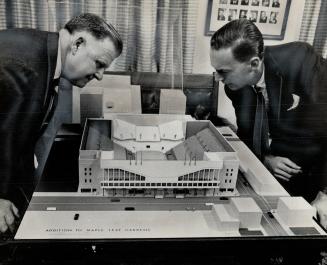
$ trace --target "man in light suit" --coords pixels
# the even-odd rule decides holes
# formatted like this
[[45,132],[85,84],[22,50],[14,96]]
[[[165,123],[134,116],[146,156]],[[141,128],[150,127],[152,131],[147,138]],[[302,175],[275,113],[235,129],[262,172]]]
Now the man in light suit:
[[[253,23],[245,19],[241,19],[230,22],[218,30],[211,38],[211,63],[217,72],[218,79],[225,83],[225,90],[227,95],[232,101],[237,119],[238,135],[250,148],[292,195],[299,195],[305,197],[308,201],[312,201],[318,193],[314,204],[318,210],[321,223],[326,227],[327,199],[326,191],[327,183],[327,65],[326,60],[319,56],[309,44],[298,42],[264,47],[262,34]],[[256,116],[259,104],[259,98],[263,98],[264,102],[260,100],[266,115],[259,128],[260,134],[257,134]],[[258,149],[258,138],[261,143]],[[268,135],[271,141],[269,146]]]
[[81,87],[94,78],[101,80],[104,71],[122,51],[122,42],[120,36],[112,26],[96,15],[86,13],[78,16],[69,21],[59,33],[53,33],[30,29],[11,29],[0,31],[0,232],[5,232],[9,229],[14,230],[15,220],[24,209],[24,204],[31,195],[37,180],[33,179],[35,171],[34,164],[34,152],[35,144],[42,131],[42,126],[51,115],[56,104],[56,93],[55,88],[57,80],[61,77],[66,79],[76,86]]

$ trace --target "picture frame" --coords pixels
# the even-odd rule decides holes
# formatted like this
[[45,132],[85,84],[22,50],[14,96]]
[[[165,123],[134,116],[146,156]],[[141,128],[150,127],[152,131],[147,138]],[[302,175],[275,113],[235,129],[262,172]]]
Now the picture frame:
[[261,32],[264,39],[279,40],[283,40],[287,24],[290,6],[292,0],[208,0],[208,4],[206,20],[205,33],[206,36],[211,36],[217,30],[229,22],[236,19],[242,18],[246,18],[254,22]]

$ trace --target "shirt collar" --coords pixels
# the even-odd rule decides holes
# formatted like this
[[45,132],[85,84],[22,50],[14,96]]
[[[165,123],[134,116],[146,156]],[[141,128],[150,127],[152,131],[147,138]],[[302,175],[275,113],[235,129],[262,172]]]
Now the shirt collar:
[[257,83],[256,86],[264,89],[265,87],[266,89],[265,76],[265,68],[263,63],[263,69],[261,77]]
[[58,42],[58,46],[57,59],[56,66],[55,70],[54,79],[56,79],[60,78],[62,65],[61,56],[60,38],[60,36],[59,34]]
[[[253,88],[256,93],[260,92],[262,93],[265,100],[265,105],[267,109],[269,105],[269,100],[268,93],[266,88],[265,77],[265,68],[263,63],[263,69],[261,77],[255,86],[253,86]],[[259,87],[259,91],[258,89]]]

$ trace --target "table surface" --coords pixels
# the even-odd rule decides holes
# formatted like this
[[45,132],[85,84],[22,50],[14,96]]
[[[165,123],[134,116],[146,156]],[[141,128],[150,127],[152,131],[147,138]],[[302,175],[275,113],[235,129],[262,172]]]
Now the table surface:
[[[94,260],[101,261],[111,260],[113,264],[162,264],[172,263],[185,264],[216,264],[220,262],[227,264],[270,264],[272,256],[278,258],[282,255],[285,261],[292,261],[288,264],[299,263],[312,264],[320,259],[319,253],[327,247],[327,237],[323,235],[317,235],[314,230],[305,231],[305,229],[291,232],[281,225],[270,212],[276,208],[278,196],[259,196],[241,172],[236,186],[241,196],[251,196],[263,211],[262,225],[267,236],[246,230],[240,231],[240,236],[213,237],[153,238],[117,238],[71,239],[13,240],[13,235],[5,235],[0,246],[0,258],[8,261],[8,264],[63,264],[64,259],[68,264],[93,264]],[[45,175],[37,189],[38,195],[33,198],[30,205],[31,208],[43,207],[48,201],[56,200],[58,209],[67,207],[67,201],[78,207],[85,207],[83,200],[93,203],[92,207],[103,206],[103,200],[107,200],[105,207],[123,209],[131,203],[125,199],[118,200],[103,198],[80,198],[72,195],[77,188],[77,171],[75,167],[78,162],[76,158],[78,153],[79,139],[71,136],[67,138],[61,135],[59,141],[55,142],[50,155]],[[191,200],[187,205],[180,202],[173,207],[188,207],[192,212],[192,209],[205,210],[210,207],[210,203],[226,203],[225,199],[213,198]],[[58,176],[54,169],[60,162],[66,173]],[[135,198],[133,202],[140,201],[138,207],[152,208],[147,204],[142,203],[142,199]],[[60,196],[53,196],[57,191]],[[317,225],[316,230],[322,229]]]

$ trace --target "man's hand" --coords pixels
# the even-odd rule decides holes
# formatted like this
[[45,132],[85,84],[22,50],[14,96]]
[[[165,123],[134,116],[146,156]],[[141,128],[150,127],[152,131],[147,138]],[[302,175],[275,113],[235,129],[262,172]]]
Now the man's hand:
[[301,167],[289,159],[285,157],[276,156],[268,155],[270,156],[266,156],[264,160],[264,164],[275,177],[278,178],[288,181],[295,175],[296,175],[302,172]]
[[0,199],[0,233],[5,233],[8,229],[12,232],[14,231],[15,227],[15,218],[19,218],[19,215],[18,210],[12,202],[4,199]]
[[317,211],[317,216],[321,225],[326,229],[327,229],[327,194],[324,193],[320,191],[317,195],[314,201],[311,203],[313,207],[315,207]]

